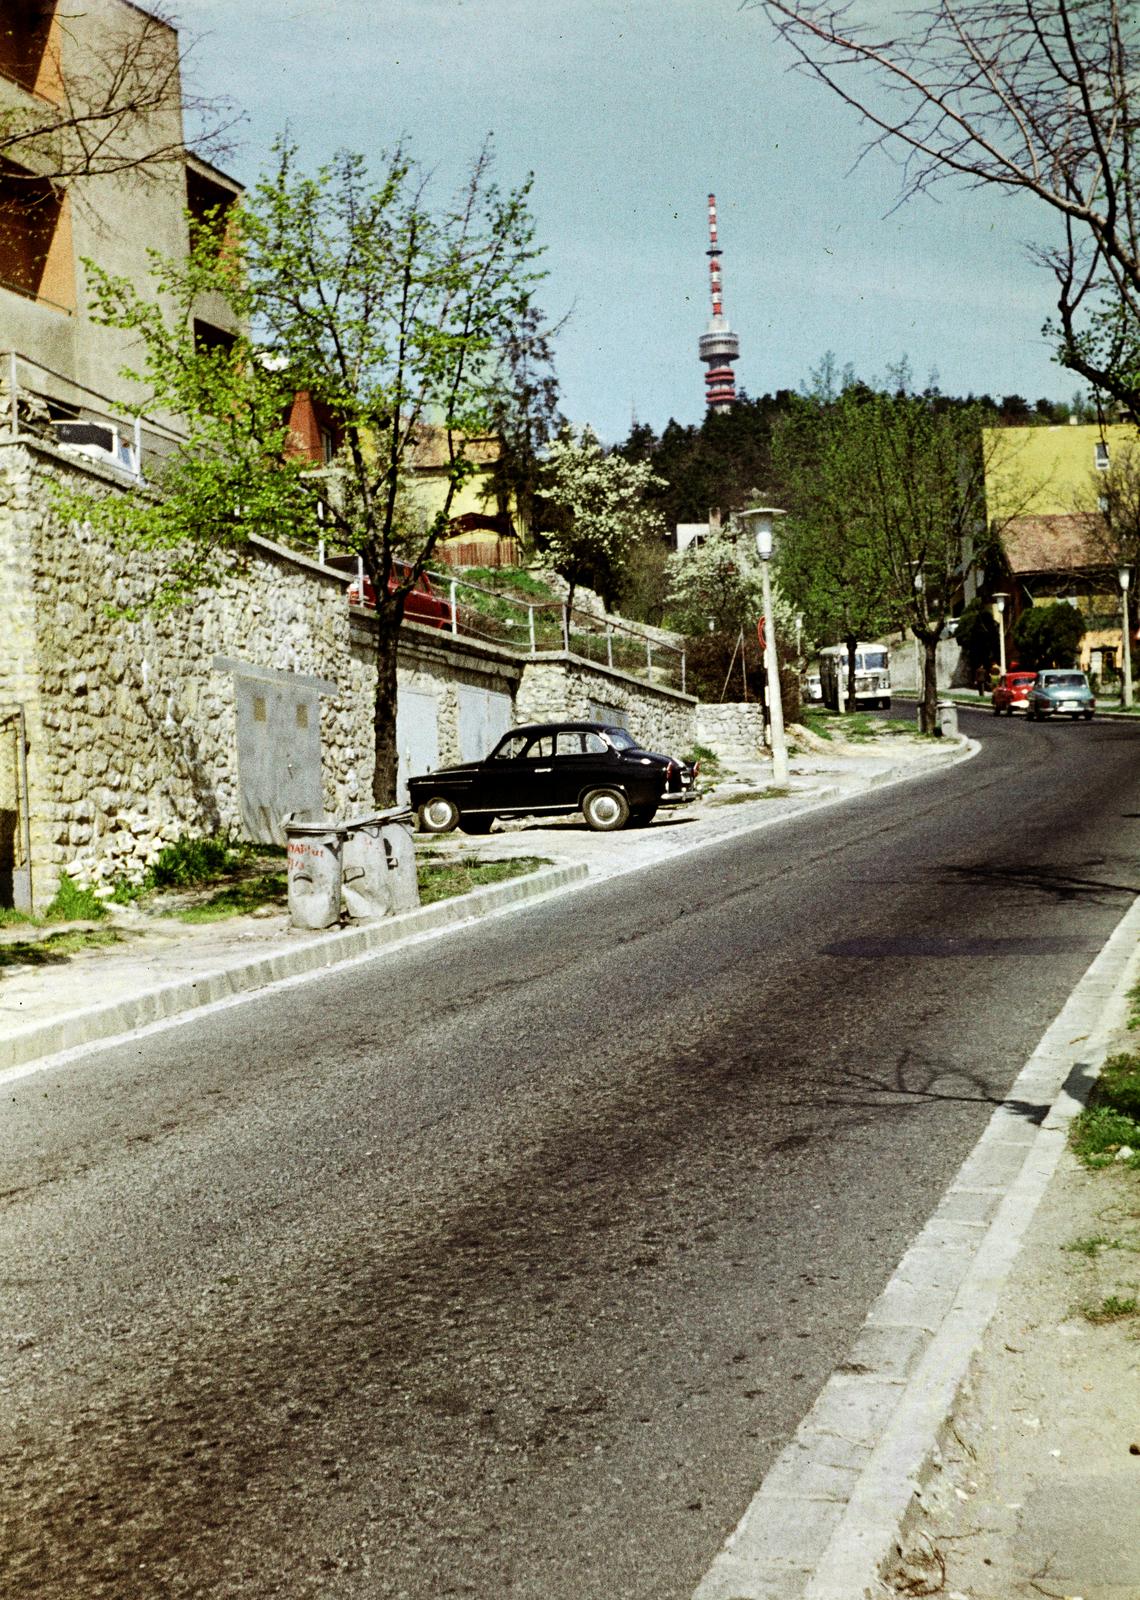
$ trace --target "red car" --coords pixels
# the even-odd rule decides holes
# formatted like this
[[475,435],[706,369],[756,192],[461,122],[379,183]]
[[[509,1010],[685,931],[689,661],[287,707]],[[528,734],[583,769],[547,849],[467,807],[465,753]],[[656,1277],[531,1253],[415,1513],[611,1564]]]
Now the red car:
[[1028,695],[1036,680],[1036,672],[1014,671],[1005,674],[992,692],[992,704],[994,715],[1000,715],[1004,712],[1010,715],[1015,711],[1028,712]]
[[[450,628],[452,624],[452,607],[450,602],[436,595],[427,574],[423,572],[406,598],[404,614],[406,619],[437,628]],[[363,577],[363,603],[361,599],[361,584],[356,580],[348,587],[349,604],[362,604],[371,608],[375,608],[375,593],[370,578]],[[404,563],[397,563],[389,579],[389,592],[395,588],[397,581],[405,579],[410,569]]]

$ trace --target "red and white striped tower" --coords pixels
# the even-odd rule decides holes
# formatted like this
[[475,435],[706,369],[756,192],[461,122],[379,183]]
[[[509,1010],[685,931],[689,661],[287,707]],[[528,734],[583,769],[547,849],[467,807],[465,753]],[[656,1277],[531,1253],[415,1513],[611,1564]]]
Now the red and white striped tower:
[[711,193],[708,198],[708,217],[710,245],[708,249],[712,313],[707,332],[700,336],[699,347],[700,360],[706,364],[706,402],[709,410],[719,412],[727,411],[735,401],[735,384],[731,363],[739,357],[739,341],[723,313],[720,262],[721,252],[718,241],[716,198]]

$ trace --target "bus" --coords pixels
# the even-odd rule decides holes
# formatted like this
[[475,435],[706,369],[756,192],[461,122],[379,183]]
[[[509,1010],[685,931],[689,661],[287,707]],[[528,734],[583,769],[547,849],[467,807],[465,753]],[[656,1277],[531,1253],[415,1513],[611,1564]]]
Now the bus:
[[891,708],[891,692],[889,649],[885,644],[857,642],[855,652],[855,708],[846,707],[849,677],[849,661],[847,645],[832,646],[819,651],[821,689],[824,705],[839,711],[842,699],[845,709]]

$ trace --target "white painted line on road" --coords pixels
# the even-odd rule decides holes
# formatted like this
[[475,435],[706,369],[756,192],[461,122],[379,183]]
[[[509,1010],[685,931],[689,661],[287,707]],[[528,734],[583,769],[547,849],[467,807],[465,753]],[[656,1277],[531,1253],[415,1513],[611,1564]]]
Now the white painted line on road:
[[931,1217],[869,1313],[861,1333],[761,1485],[737,1527],[694,1592],[693,1600],[842,1600],[889,1592],[878,1585],[880,1570],[892,1559],[963,1381],[1065,1143],[1068,1123],[1080,1105],[1065,1087],[1079,1073],[1091,1081],[1126,1013],[1126,996],[1140,973],[1140,903],[1139,898],[1130,907],[1032,1054]]

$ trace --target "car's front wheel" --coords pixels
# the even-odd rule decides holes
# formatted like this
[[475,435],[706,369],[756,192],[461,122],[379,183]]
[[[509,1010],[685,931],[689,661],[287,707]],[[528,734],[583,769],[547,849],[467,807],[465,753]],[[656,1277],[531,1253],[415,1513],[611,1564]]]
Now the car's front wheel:
[[418,818],[420,830],[424,832],[440,834],[453,831],[459,822],[459,811],[454,802],[445,797],[436,795],[431,797],[419,807]]
[[630,817],[630,806],[619,790],[606,788],[588,792],[582,803],[582,810],[588,826],[594,831],[615,831],[624,827]]

